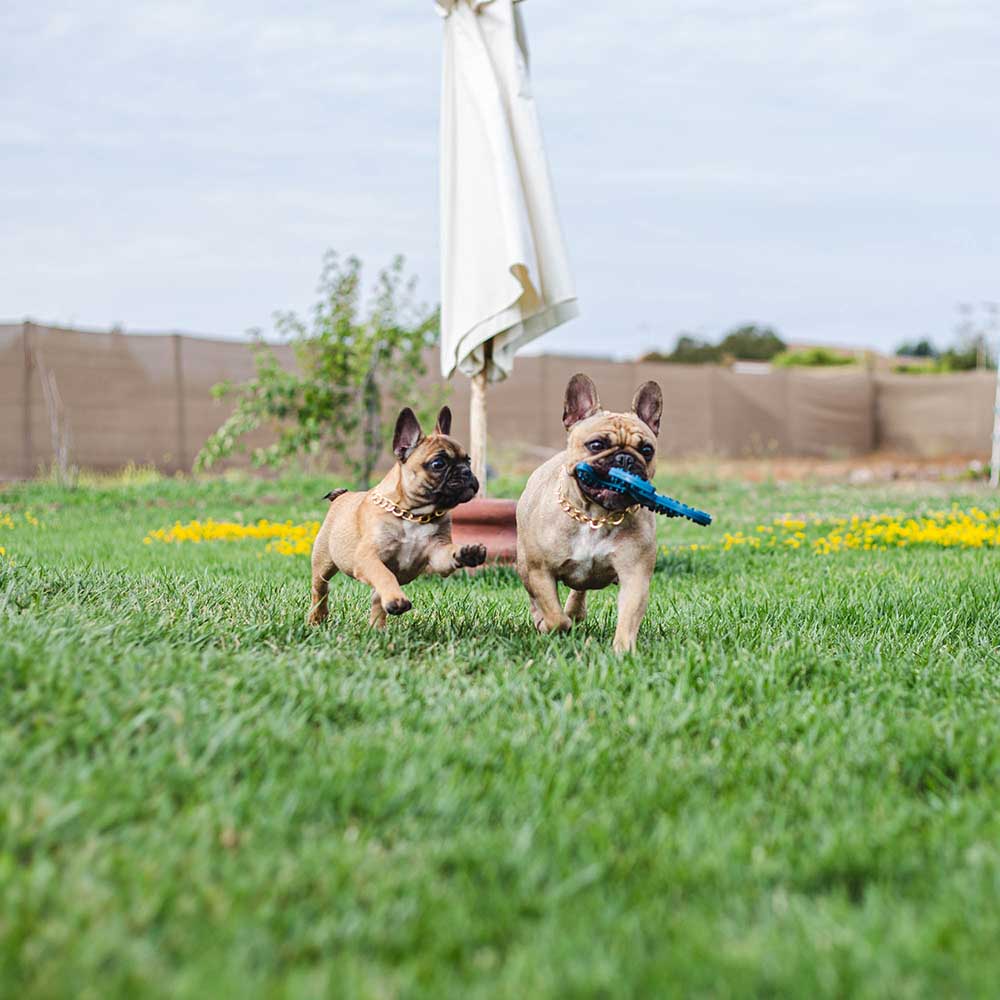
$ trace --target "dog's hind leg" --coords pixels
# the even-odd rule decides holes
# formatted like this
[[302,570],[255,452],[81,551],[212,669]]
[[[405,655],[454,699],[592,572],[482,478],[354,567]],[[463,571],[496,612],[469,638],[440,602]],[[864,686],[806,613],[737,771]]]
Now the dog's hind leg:
[[328,616],[328,597],[329,581],[337,572],[337,568],[328,555],[323,558],[316,558],[318,554],[314,553],[312,576],[311,606],[308,621],[311,625],[320,625]]
[[566,602],[565,609],[565,615],[575,622],[582,622],[586,617],[587,612],[586,605],[586,591],[578,590],[571,590]]
[[532,597],[529,597],[530,609],[530,613],[533,623],[538,630],[542,629],[544,618],[536,600]]

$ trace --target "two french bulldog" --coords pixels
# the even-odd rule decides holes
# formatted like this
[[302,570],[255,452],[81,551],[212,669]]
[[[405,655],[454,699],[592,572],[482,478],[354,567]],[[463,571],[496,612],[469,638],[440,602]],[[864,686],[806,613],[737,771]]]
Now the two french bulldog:
[[[567,447],[533,472],[517,505],[517,571],[529,595],[532,620],[541,633],[567,630],[586,615],[586,592],[619,582],[618,619],[612,648],[619,653],[633,650],[646,609],[656,554],[655,514],[616,492],[582,485],[573,474],[577,464],[585,460],[601,473],[616,465],[647,480],[653,476],[663,394],[656,382],[646,382],[636,392],[630,413],[603,411],[595,384],[584,374],[574,375],[567,386],[562,420],[568,432]],[[447,575],[462,567],[480,566],[487,558],[484,546],[452,544],[450,510],[476,496],[479,486],[464,448],[450,436],[451,412],[444,406],[432,434],[425,436],[411,408],[399,414],[392,443],[397,462],[376,488],[365,493],[336,490],[326,496],[332,503],[313,546],[311,623],[318,624],[327,617],[328,581],[339,571],[372,586],[370,625],[383,628],[388,615],[403,614],[412,606],[400,587],[425,572]],[[569,585],[570,593],[564,608],[558,596],[558,583]]]

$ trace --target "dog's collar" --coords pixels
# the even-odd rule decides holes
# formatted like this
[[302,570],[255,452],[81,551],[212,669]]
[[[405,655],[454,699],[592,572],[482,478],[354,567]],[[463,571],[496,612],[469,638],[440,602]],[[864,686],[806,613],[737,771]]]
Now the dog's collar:
[[[585,524],[594,530],[604,527],[618,526],[623,523],[626,516],[635,512],[640,508],[641,504],[634,504],[620,511],[595,518],[591,517],[572,503],[566,496],[560,483],[557,494],[560,507],[569,517],[581,524]],[[568,478],[564,469],[562,478]]]
[[385,510],[394,516],[414,523],[425,524],[442,517],[448,513],[448,509],[437,509],[430,513],[418,515],[400,507],[373,489],[368,495],[370,501],[375,505]]

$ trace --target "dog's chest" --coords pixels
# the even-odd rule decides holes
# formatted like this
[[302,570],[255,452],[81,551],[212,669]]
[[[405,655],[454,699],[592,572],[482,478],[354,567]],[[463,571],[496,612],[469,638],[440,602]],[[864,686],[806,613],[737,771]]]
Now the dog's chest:
[[389,551],[383,554],[383,558],[386,564],[397,576],[413,574],[418,574],[425,568],[437,529],[433,524],[422,525],[407,524],[405,530],[398,533],[388,547]]
[[576,590],[605,586],[617,577],[612,561],[616,548],[614,532],[606,528],[594,529],[581,524],[568,538],[566,557],[561,568],[561,579]]

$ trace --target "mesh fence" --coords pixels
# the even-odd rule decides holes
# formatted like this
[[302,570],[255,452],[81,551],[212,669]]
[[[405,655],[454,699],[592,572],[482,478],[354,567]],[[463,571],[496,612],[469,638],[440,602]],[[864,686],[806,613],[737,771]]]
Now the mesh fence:
[[[880,447],[913,456],[959,455],[980,457],[989,451],[995,378],[989,373],[924,376],[889,375],[857,369],[814,371],[784,369],[743,374],[722,367],[618,362],[583,357],[535,356],[518,359],[515,376],[489,390],[489,434],[494,455],[509,449],[528,456],[546,454],[561,447],[564,437],[561,419],[563,390],[572,373],[584,370],[595,380],[606,408],[626,409],[637,386],[649,378],[659,382],[665,396],[660,451],[667,457],[700,454],[730,456],[851,456]],[[230,413],[228,404],[212,399],[211,386],[223,381],[239,382],[254,374],[252,354],[246,343],[179,336],[82,332],[28,324],[0,325],[0,478],[28,477],[50,466],[62,446],[75,466],[110,471],[130,463],[155,466],[167,472],[189,469],[202,444]],[[468,439],[469,380],[459,377],[448,384],[457,437]],[[275,348],[282,365],[294,365],[290,347]],[[396,407],[412,400],[386,402],[386,419],[391,420]],[[262,431],[251,443],[265,444],[269,437]],[[428,358],[428,370],[436,371],[436,358]]]
[[875,404],[879,446],[906,454],[927,457],[950,453],[984,457],[989,453],[992,430],[994,397],[996,382],[992,373],[971,372],[946,375],[887,375],[879,377]]

